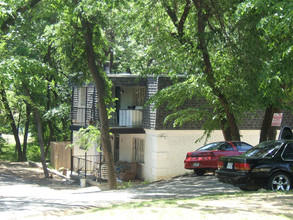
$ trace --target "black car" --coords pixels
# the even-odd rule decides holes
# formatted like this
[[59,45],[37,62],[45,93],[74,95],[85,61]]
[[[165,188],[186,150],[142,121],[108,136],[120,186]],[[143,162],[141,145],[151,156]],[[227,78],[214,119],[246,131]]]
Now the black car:
[[257,145],[240,156],[232,157],[222,157],[219,162],[219,168],[216,172],[217,177],[220,182],[228,183],[238,187],[243,190],[256,190],[263,188],[275,191],[282,190],[288,190],[292,188],[293,166],[293,139],[288,140],[277,140],[264,142]]

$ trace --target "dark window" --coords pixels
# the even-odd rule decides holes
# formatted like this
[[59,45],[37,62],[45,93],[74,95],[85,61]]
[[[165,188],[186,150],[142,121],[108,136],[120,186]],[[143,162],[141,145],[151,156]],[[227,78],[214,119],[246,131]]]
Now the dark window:
[[279,150],[281,148],[283,144],[282,142],[267,141],[259,144],[249,150],[243,154],[243,156],[248,157],[255,157],[268,158],[272,158]]
[[230,144],[226,143],[222,144],[219,148],[219,150],[224,151],[233,151],[234,150],[232,146]]
[[244,152],[252,148],[252,146],[248,144],[241,142],[237,142],[233,144],[236,146],[236,147],[238,151],[243,152]]
[[212,143],[208,144],[198,149],[197,151],[206,151],[213,150],[217,150],[220,143]]
[[284,160],[293,160],[293,144],[291,143],[287,144],[287,145],[284,151],[282,156]]

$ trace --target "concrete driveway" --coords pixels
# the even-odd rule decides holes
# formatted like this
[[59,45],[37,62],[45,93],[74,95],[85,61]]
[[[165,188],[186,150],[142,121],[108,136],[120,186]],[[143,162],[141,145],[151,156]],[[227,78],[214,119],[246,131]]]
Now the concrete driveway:
[[0,213],[1,219],[13,219],[36,218],[46,215],[61,215],[69,211],[83,209],[93,207],[103,207],[115,204],[119,204],[129,202],[167,198],[190,198],[204,195],[239,191],[239,189],[229,185],[223,184],[218,182],[215,176],[211,175],[202,176],[190,175],[154,183],[121,190],[115,190],[101,191],[99,187],[94,186],[90,187],[67,190],[56,190],[34,184],[29,184],[9,174],[0,174]]

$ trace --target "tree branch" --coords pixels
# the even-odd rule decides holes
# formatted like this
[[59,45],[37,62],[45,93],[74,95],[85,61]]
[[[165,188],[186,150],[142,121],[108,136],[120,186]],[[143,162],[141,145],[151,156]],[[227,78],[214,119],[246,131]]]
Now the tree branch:
[[32,0],[32,1],[28,3],[28,4],[21,7],[17,9],[15,14],[14,16],[10,15],[2,24],[1,27],[1,31],[3,32],[7,32],[9,30],[10,26],[14,24],[17,18],[17,14],[21,14],[29,10],[30,9],[34,8],[41,0]]

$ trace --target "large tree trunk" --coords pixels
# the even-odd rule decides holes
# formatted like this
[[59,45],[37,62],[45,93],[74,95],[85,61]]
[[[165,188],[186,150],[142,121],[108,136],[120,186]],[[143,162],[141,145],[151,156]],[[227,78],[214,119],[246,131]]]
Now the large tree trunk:
[[93,41],[93,35],[90,23],[82,18],[82,25],[84,32],[85,45],[85,49],[87,56],[88,65],[92,75],[94,81],[96,86],[98,96],[97,103],[100,121],[101,143],[107,166],[109,188],[112,189],[118,188],[117,187],[116,175],[114,165],[114,159],[110,139],[110,133],[108,117],[107,109],[105,99],[108,95],[106,91],[108,91],[107,87],[107,83],[103,76],[103,71],[97,67],[96,63],[95,54],[92,39]]
[[264,117],[262,124],[260,136],[260,140],[259,141],[260,143],[264,141],[271,140],[275,140],[277,132],[276,131],[276,127],[273,127],[271,126],[274,113],[276,113],[280,111],[280,109],[278,108],[274,108],[273,106],[269,106],[268,108],[267,106]]
[[193,0],[194,3],[197,9],[197,20],[198,30],[199,48],[202,52],[204,64],[204,72],[206,75],[208,84],[212,89],[213,93],[217,96],[225,112],[227,119],[228,124],[227,125],[228,127],[226,131],[230,131],[232,135],[228,135],[225,137],[231,137],[231,140],[240,140],[240,135],[239,131],[234,114],[231,111],[229,107],[229,103],[225,96],[221,91],[220,89],[215,86],[215,79],[213,73],[213,71],[210,59],[206,42],[205,35],[206,20],[203,5],[204,1],[202,0]]
[[21,144],[19,137],[19,133],[15,122],[14,117],[10,108],[7,97],[5,89],[0,80],[0,97],[5,109],[5,114],[7,115],[8,119],[10,122],[10,124],[14,137],[15,140],[17,153],[18,161],[25,161],[25,159],[22,151]]
[[228,125],[228,124],[226,119],[222,119],[221,121],[220,119],[220,127],[221,129],[225,140],[232,140],[231,131],[230,127],[226,125]]

